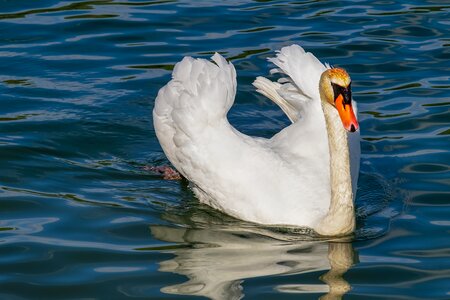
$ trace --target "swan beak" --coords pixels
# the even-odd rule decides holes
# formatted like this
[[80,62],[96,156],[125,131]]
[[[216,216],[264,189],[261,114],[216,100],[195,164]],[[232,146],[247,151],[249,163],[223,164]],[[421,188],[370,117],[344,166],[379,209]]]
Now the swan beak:
[[350,132],[354,132],[359,128],[359,124],[354,113],[351,103],[351,98],[347,95],[339,94],[335,101],[335,106],[338,112],[342,122],[345,129]]

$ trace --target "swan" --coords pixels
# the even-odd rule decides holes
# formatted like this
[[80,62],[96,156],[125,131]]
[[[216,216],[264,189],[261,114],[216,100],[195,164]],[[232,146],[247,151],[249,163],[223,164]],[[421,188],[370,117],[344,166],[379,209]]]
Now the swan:
[[158,91],[153,111],[153,120],[156,135],[166,156],[173,165],[191,184],[192,190],[201,202],[239,219],[266,225],[307,227],[324,236],[338,236],[351,234],[355,228],[354,200],[359,169],[360,146],[356,104],[351,98],[351,78],[345,70],[324,65],[313,55],[298,45],[290,45],[278,51],[276,57],[268,59],[277,67],[270,72],[283,75],[277,83],[259,76],[253,84],[259,92],[280,106],[292,123],[269,139],[248,136],[235,129],[228,121],[227,114],[234,101],[236,90],[236,72],[233,65],[217,53],[212,56],[213,62],[187,57],[175,65],[171,80]]

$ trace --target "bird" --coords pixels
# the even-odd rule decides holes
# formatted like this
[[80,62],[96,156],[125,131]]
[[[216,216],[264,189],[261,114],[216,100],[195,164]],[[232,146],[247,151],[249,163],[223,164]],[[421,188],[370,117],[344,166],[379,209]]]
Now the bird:
[[236,97],[236,71],[233,64],[216,52],[210,61],[199,58],[185,57],[174,66],[171,80],[158,91],[153,110],[153,121],[155,132],[163,151],[171,163],[190,183],[190,187],[200,202],[238,219],[267,226],[292,226],[306,228],[321,236],[343,236],[352,234],[355,229],[355,213],[354,202],[359,171],[360,149],[360,131],[357,116],[357,106],[351,95],[351,78],[344,69],[321,63],[313,54],[294,44],[278,50],[275,57],[267,59],[276,66],[270,73],[279,73],[280,77],[276,82],[259,75],[253,83],[257,91],[278,105],[292,122],[270,138],[254,137],[244,134],[231,125],[226,116]]

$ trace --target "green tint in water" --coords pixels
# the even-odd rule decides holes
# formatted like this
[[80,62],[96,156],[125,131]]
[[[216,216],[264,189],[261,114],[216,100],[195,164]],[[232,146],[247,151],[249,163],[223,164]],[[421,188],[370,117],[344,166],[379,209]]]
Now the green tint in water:
[[[344,294],[347,299],[448,299],[450,294],[448,241],[450,204],[449,105],[449,6],[435,1],[374,1],[351,2],[329,1],[263,1],[233,0],[222,3],[207,1],[0,1],[0,267],[0,299],[137,298],[169,299],[180,298],[249,299],[338,299]],[[232,61],[238,72],[238,94],[228,119],[240,130],[251,135],[270,137],[289,123],[281,111],[255,92],[251,82],[259,75],[268,76],[271,66],[266,60],[279,48],[296,42],[322,60],[347,69],[353,80],[354,97],[359,103],[359,114],[362,133],[362,160],[357,203],[358,225],[354,240],[315,240],[304,233],[284,228],[264,228],[232,219],[198,203],[185,183],[166,181],[146,171],[144,166],[167,164],[152,128],[151,111],[156,93],[169,79],[173,65],[187,55],[207,58],[217,51]]]

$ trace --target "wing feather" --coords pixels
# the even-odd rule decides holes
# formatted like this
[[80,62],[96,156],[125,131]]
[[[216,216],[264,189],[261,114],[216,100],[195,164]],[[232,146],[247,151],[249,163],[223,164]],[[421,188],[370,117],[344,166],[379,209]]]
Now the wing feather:
[[257,89],[257,91],[270,99],[282,109],[293,123],[299,120],[301,116],[305,113],[304,108],[311,99],[320,99],[319,91],[318,87],[321,75],[329,66],[321,63],[315,56],[308,52],[305,52],[303,48],[297,45],[293,45],[285,47],[278,51],[276,57],[267,59],[278,67],[271,70],[271,74],[278,73],[286,76],[280,78],[277,82],[273,82],[263,77],[258,77],[253,84]]
[[297,87],[300,93],[308,99],[321,99],[318,90],[318,86],[321,74],[327,69],[312,53],[308,52],[298,45],[290,45],[292,46],[285,47],[280,50],[274,58],[269,58],[269,61],[273,63],[278,67],[277,71],[289,76],[292,81]]
[[195,148],[203,131],[211,124],[215,124],[226,118],[226,114],[233,104],[236,90],[236,73],[232,64],[227,62],[222,56],[216,53],[212,58],[215,64],[204,59],[195,59],[191,57],[186,57],[180,62],[175,65],[172,75],[172,80],[158,92],[153,112],[153,120],[156,134],[167,157],[177,169],[189,178],[184,169],[189,168],[191,158],[195,153]]

